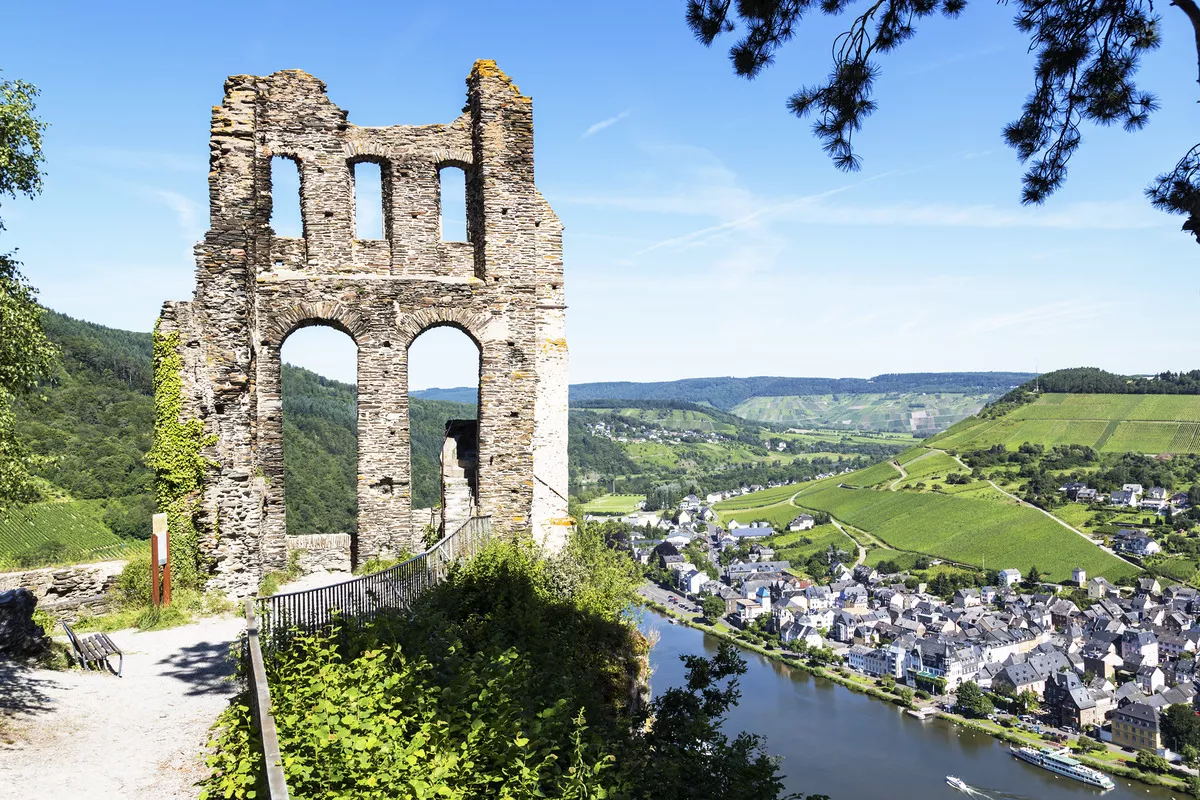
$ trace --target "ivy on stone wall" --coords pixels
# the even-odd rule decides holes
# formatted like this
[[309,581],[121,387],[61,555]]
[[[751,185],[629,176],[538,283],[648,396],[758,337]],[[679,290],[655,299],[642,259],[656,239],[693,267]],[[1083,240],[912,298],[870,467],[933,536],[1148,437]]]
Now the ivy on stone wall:
[[155,497],[158,510],[167,514],[171,545],[173,581],[179,586],[196,587],[202,584],[205,567],[199,548],[196,521],[205,474],[211,464],[201,453],[203,448],[216,442],[216,436],[205,436],[202,422],[197,419],[181,420],[183,398],[181,377],[182,361],[178,351],[180,340],[179,333],[160,334],[156,328],[153,341],[155,425],[153,445],[146,456],[146,463],[156,472]]

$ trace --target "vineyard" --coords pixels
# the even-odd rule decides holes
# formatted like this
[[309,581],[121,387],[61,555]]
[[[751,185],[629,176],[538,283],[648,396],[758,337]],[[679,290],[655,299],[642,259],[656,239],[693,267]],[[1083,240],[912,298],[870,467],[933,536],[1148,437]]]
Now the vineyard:
[[777,530],[784,530],[791,521],[804,512],[803,509],[797,508],[786,501],[768,506],[739,510],[723,510],[718,513],[722,524],[726,525],[735,520],[744,525],[757,521],[766,521]]
[[712,508],[724,517],[724,512],[758,508],[786,501],[800,489],[799,485],[785,485],[733,498],[715,503]]
[[857,545],[855,541],[832,525],[823,525],[807,531],[783,534],[767,541],[775,550],[775,559],[791,561],[794,566],[817,554],[824,553],[832,546],[852,559],[857,551]]
[[66,502],[49,502],[14,508],[0,519],[0,561],[14,561],[39,551],[56,553],[52,561],[65,562],[119,557],[129,541],[116,536],[101,520],[103,501],[85,500]]
[[1102,452],[1175,453],[1200,453],[1200,395],[1129,395],[1045,394],[1033,403],[1018,408],[1000,418],[964,420],[929,442],[939,448],[963,451],[986,448],[998,444],[1014,450],[1025,441],[1046,446],[1069,444],[1086,445]]
[[994,569],[1015,567],[1025,572],[1034,564],[1049,578],[1058,581],[1069,577],[1073,567],[1082,566],[1090,575],[1104,575],[1113,580],[1137,572],[1134,567],[1112,556],[1033,509],[1013,503],[929,493],[895,492],[847,489],[829,485],[805,491],[795,500],[801,507],[828,512],[836,518],[872,534],[896,549],[912,551],[977,566],[987,565]]
[[583,512],[601,515],[619,515],[631,513],[637,509],[639,502],[645,498],[641,495],[631,494],[608,494],[597,498],[583,505]]

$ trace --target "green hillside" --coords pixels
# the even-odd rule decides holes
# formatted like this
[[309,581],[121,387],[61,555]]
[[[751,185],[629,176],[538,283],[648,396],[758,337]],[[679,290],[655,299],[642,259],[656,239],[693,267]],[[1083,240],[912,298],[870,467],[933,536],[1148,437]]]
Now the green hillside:
[[698,411],[677,408],[661,409],[621,408],[617,409],[596,409],[597,413],[606,413],[617,414],[641,421],[653,423],[666,429],[681,431],[715,432],[733,434],[737,433],[737,426],[714,419],[711,415]]
[[999,396],[1000,392],[963,394],[906,392],[902,393],[864,393],[752,397],[734,406],[731,412],[747,419],[778,424],[802,427],[845,427],[855,429],[905,431],[928,435],[944,429],[956,422],[977,412],[987,403]]
[[801,507],[828,512],[837,519],[876,536],[892,548],[926,554],[980,567],[986,564],[994,569],[1015,567],[1025,573],[1035,564],[1050,580],[1066,580],[1074,567],[1083,566],[1090,575],[1104,575],[1113,580],[1136,573],[1135,568],[1116,558],[1027,505],[932,493],[842,488],[836,485],[825,485],[804,491],[794,501]]
[[[152,335],[113,329],[50,312],[43,319],[48,334],[63,354],[55,374],[32,396],[20,399],[15,409],[21,441],[33,456],[43,502],[12,510],[0,520],[0,560],[27,563],[107,556],[109,551],[91,552],[148,538],[154,505],[151,493],[153,475],[143,461],[153,436]],[[283,365],[285,463],[290,533],[342,532],[354,530],[356,469],[356,388],[289,365]],[[414,503],[418,506],[434,505],[438,499],[438,468],[445,419],[475,416],[473,405],[414,399],[411,404]]]
[[118,536],[103,522],[106,505],[105,500],[79,500],[42,502],[14,509],[0,519],[0,562],[13,567],[37,566],[47,562],[96,560],[119,557],[133,545],[132,541]]
[[1045,393],[1035,400],[996,416],[984,416],[965,420],[930,441],[931,446],[961,451],[983,449],[997,444],[1013,450],[1026,441],[1048,447],[1071,444],[1084,445],[1104,453],[1200,453],[1200,395],[1178,394],[1083,394]]

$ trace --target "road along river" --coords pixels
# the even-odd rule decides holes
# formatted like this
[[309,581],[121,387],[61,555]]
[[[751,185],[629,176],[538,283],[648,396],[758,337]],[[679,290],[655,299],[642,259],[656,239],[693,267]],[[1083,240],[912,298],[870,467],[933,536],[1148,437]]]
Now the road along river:
[[[902,709],[778,663],[750,651],[740,650],[749,667],[740,680],[741,700],[727,720],[727,733],[745,730],[765,735],[769,752],[781,757],[788,790],[829,795],[834,800],[864,800],[871,797],[892,800],[926,800],[966,795],[981,800],[1075,800],[1103,794],[1105,800],[1182,798],[1180,791],[1148,786],[1113,775],[1117,787],[1107,793],[1019,761],[1009,755],[1006,742],[938,720],[920,721],[904,714]],[[715,654],[719,640],[698,630],[671,622],[657,613],[647,612],[644,626],[658,630],[661,637],[651,653],[655,691],[685,683],[680,654]],[[945,784],[946,775],[957,775],[973,789],[963,793]]]

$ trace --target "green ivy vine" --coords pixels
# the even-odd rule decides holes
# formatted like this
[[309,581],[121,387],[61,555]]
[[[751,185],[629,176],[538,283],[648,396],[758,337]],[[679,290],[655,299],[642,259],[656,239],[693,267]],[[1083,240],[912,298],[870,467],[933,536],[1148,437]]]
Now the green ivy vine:
[[204,447],[214,444],[217,437],[204,434],[203,423],[197,419],[181,420],[183,401],[181,371],[183,364],[179,352],[180,338],[178,333],[161,334],[156,327],[153,338],[155,427],[153,444],[145,460],[156,473],[155,497],[158,510],[167,514],[171,540],[173,581],[181,587],[198,587],[206,570],[199,548],[199,537],[196,521],[205,474],[212,463],[201,454]]

